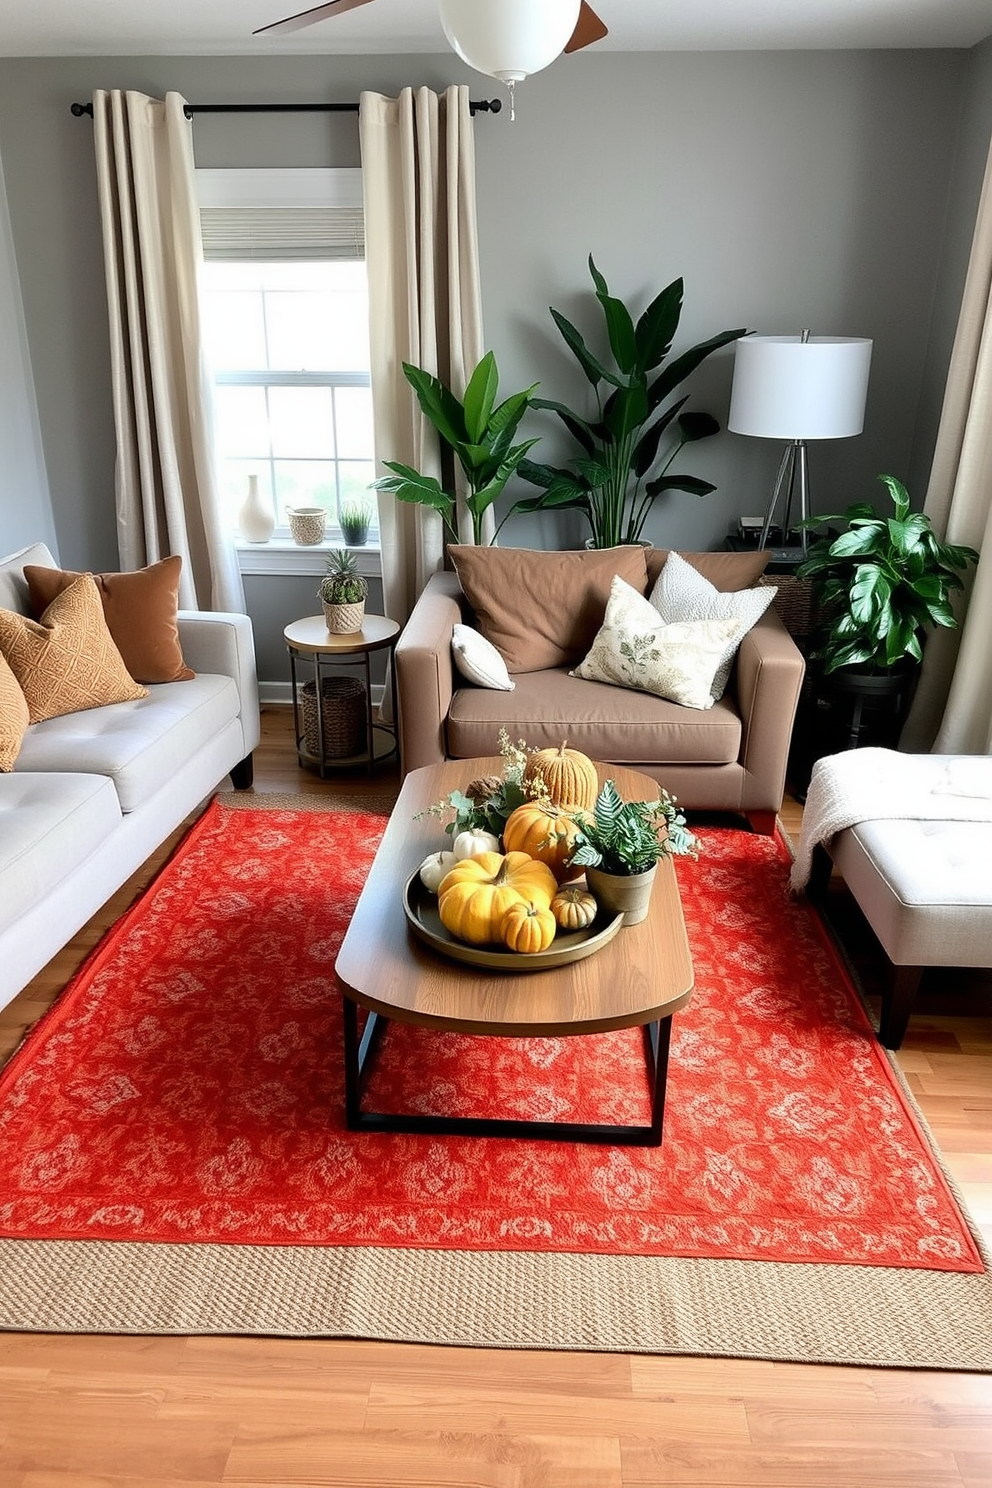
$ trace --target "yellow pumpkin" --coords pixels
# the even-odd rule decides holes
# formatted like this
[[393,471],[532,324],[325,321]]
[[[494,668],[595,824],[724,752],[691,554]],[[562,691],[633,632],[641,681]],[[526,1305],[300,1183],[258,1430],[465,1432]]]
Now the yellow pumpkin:
[[446,875],[439,887],[438,911],[443,925],[453,935],[472,944],[500,944],[502,919],[508,909],[516,903],[532,903],[547,911],[557,886],[553,875],[546,865],[521,852],[509,852],[504,855],[488,852],[461,862]]
[[583,885],[567,885],[559,890],[552,900],[551,911],[558,925],[564,930],[575,931],[587,928],[595,921],[598,910],[597,902],[592,894]]
[[549,910],[528,902],[521,901],[509,907],[502,918],[501,931],[503,941],[510,950],[518,953],[533,954],[546,950],[553,942],[557,927],[555,917]]
[[505,850],[524,852],[546,864],[551,870],[557,883],[579,876],[583,869],[569,867],[567,861],[575,850],[578,825],[569,813],[562,808],[550,803],[535,800],[523,803],[510,814],[504,826],[503,838]]
[[599,791],[598,773],[595,763],[582,752],[568,748],[564,740],[559,747],[537,750],[529,755],[524,773],[524,784],[531,784],[538,775],[542,777],[547,794],[552,803],[572,810],[579,809],[592,811]]

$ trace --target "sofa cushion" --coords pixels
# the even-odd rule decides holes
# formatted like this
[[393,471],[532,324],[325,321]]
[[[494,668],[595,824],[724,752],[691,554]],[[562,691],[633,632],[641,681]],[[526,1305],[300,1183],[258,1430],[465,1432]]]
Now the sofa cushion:
[[30,720],[28,705],[17,679],[0,652],[0,773],[12,770],[21,746],[24,735]]
[[477,618],[481,633],[499,650],[511,675],[573,664],[586,654],[603,618],[614,574],[619,574],[642,594],[648,584],[644,549],[638,546],[572,551],[513,549],[452,544],[448,550],[463,590]]
[[[176,554],[135,572],[94,574],[108,628],[132,679],[144,683],[160,683],[191,679],[194,674],[185,664],[180,644],[177,619],[179,579],[183,560]],[[76,572],[28,564],[24,569],[33,614],[39,618],[51,602],[81,575]]]
[[[718,551],[714,552],[683,552],[679,555],[720,591],[729,592],[744,589],[756,583],[764,572],[771,557],[770,549],[757,549],[741,552]],[[652,548],[646,551],[648,582],[644,592],[650,592],[657,582],[671,550]]]
[[649,601],[668,625],[685,622],[735,619],[739,624],[727,640],[711,684],[711,693],[714,700],[722,696],[728,682],[734,658],[744,636],[761,617],[775,598],[778,589],[770,585],[728,592],[721,591],[702,574],[676,552],[672,552],[663,566],[658,580],[649,596]]
[[509,727],[513,737],[523,737],[532,748],[557,747],[563,739],[592,758],[613,763],[726,765],[737,762],[741,745],[741,720],[732,704],[725,698],[706,711],[694,711],[648,694],[575,678],[562,668],[516,674],[512,725],[507,725],[507,695],[472,687],[459,688],[453,695],[446,724],[448,756],[458,759],[497,754],[499,728]]
[[63,880],[70,877],[120,824],[121,814],[113,784],[105,777],[81,773],[37,775],[17,772],[0,777],[0,930],[6,929]]
[[187,682],[153,685],[141,700],[67,715],[38,724],[27,732],[15,770],[57,772],[74,769],[110,777],[116,787],[122,809],[126,814],[139,806],[168,780],[179,762],[192,757],[199,748],[239,714],[239,693],[231,677],[202,673]]
[[64,714],[145,697],[145,689],[132,680],[106,626],[96,584],[91,575],[83,575],[68,586],[49,606],[39,622],[8,610],[0,610],[0,646],[27,699],[32,724]]
[[589,652],[573,673],[577,677],[621,687],[645,691],[693,709],[707,709],[713,706],[712,681],[733,636],[741,629],[737,619],[687,621],[667,625],[651,603],[617,576],[614,580],[603,623]]

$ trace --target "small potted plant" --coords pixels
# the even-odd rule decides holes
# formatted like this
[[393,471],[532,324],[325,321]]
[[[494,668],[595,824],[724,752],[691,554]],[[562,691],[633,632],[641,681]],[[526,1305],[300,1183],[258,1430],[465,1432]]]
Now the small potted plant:
[[588,887],[604,910],[624,913],[623,926],[638,924],[646,917],[658,862],[665,856],[698,856],[698,840],[688,827],[673,798],[664,789],[657,801],[624,802],[611,779],[601,788],[592,814],[578,813],[578,845],[570,860],[572,867],[585,867]]
[[370,511],[367,504],[359,499],[342,503],[340,514],[340,527],[347,547],[361,547],[367,542],[370,523]]
[[365,602],[368,591],[367,580],[358,572],[357,558],[346,549],[330,550],[326,562],[326,575],[321,581],[318,592],[322,605],[328,631],[333,634],[346,634],[360,631],[364,621]]
[[825,618],[814,641],[811,659],[821,666],[823,694],[844,693],[866,701],[887,699],[894,727],[904,716],[917,679],[926,633],[934,627],[956,628],[957,622],[950,603],[952,591],[963,588],[960,573],[979,558],[971,547],[943,543],[936,537],[927,514],[910,511],[910,498],[904,485],[892,475],[879,475],[891,499],[893,515],[881,515],[868,503],[854,503],[841,514],[814,518],[802,523],[805,528],[840,522],[844,527],[817,540],[796,575],[812,580],[819,609]]

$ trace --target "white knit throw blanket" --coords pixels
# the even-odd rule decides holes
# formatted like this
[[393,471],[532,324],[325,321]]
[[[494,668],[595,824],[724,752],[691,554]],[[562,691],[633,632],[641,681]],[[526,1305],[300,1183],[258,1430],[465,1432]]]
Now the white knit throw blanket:
[[863,821],[882,819],[992,822],[992,756],[912,755],[881,748],[861,748],[821,758],[814,765],[805,804],[801,832],[790,880],[793,892],[800,893],[809,881],[814,846],[827,842],[839,832]]

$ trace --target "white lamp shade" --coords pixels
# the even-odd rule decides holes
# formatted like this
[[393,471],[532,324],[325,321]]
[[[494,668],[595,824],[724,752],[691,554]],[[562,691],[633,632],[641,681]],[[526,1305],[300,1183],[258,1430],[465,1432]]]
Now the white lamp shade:
[[560,55],[575,29],[581,0],[439,0],[439,14],[446,37],[453,50],[472,68],[505,82],[518,81],[546,67]]
[[808,440],[849,437],[862,432],[872,347],[872,340],[859,338],[813,337],[805,341],[798,336],[748,336],[737,340],[731,403],[727,426],[731,431],[752,436],[788,440]]

